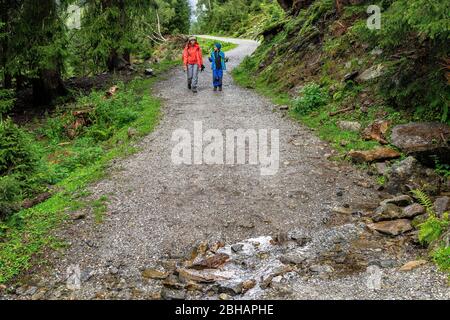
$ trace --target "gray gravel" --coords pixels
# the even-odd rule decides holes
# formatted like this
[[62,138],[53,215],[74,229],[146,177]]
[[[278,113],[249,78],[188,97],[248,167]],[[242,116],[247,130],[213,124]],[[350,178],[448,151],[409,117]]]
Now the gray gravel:
[[[211,86],[212,77],[209,68],[201,75],[199,93],[194,95],[186,89],[185,75],[180,68],[173,71],[155,87],[155,92],[164,100],[163,117],[157,129],[139,144],[141,151],[129,158],[114,162],[107,178],[91,187],[94,199],[106,194],[110,200],[105,221],[99,225],[94,224],[91,217],[69,224],[60,234],[72,244],[66,251],[54,254],[49,258],[53,263],[50,268],[43,267],[29,277],[27,286],[37,286],[32,295],[13,295],[8,298],[82,299],[105,298],[125,299],[158,297],[161,287],[160,282],[143,280],[140,273],[144,268],[161,267],[161,262],[182,257],[201,241],[222,241],[230,245],[246,239],[298,231],[312,236],[328,234],[334,230],[332,208],[344,205],[364,210],[375,207],[381,195],[368,185],[374,184],[365,173],[345,164],[332,163],[326,158],[334,152],[310,130],[289,119],[270,102],[253,91],[235,85],[228,72],[224,79],[224,93],[213,93]],[[172,143],[171,138],[173,131],[182,128],[192,130],[194,121],[203,121],[204,129],[265,129],[272,128],[280,130],[281,167],[277,175],[263,177],[258,166],[243,165],[227,166],[174,166],[171,160]],[[280,281],[286,288],[271,289],[254,297],[287,299],[414,298],[450,298],[445,276],[427,266],[409,273],[400,273],[391,268],[384,273],[387,286],[383,291],[372,293],[364,286],[366,273],[357,273],[335,279],[328,279],[313,276],[307,279],[297,276]],[[257,48],[257,43],[252,41],[227,39],[241,46],[228,53],[230,71]],[[72,265],[80,266],[82,280],[81,289],[73,292],[66,289],[67,268]],[[394,259],[405,261],[415,256],[408,253]]]

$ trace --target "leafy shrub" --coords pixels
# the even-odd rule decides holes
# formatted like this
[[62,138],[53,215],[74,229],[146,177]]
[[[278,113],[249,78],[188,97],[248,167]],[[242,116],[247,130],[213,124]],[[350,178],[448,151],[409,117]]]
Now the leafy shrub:
[[308,83],[310,84],[305,85],[300,92],[300,96],[295,100],[294,104],[294,108],[295,112],[301,115],[306,115],[319,108],[325,105],[328,101],[328,97],[325,91],[317,84],[313,83]]
[[2,115],[6,113],[11,109],[13,105],[15,100],[14,96],[14,92],[12,90],[0,89],[0,120],[2,119]]
[[441,247],[437,249],[432,253],[433,262],[434,261],[442,270],[446,271],[450,271],[450,247]]
[[446,178],[450,177],[450,165],[446,164],[442,164],[436,156],[435,159],[435,172],[440,175]]
[[70,172],[74,171],[75,169],[80,168],[86,166],[95,162],[103,155],[104,151],[101,147],[97,146],[92,146],[88,147],[76,148],[70,157],[65,157],[60,164],[61,167]]
[[4,219],[11,214],[16,211],[19,207],[18,203],[21,199],[21,188],[19,182],[15,176],[11,175],[12,176],[8,176],[0,177],[0,221]]
[[139,117],[139,113],[142,109],[140,102],[132,92],[127,90],[121,86],[119,91],[112,99],[104,99],[104,94],[100,92],[93,93],[88,97],[82,99],[82,103],[95,105],[94,111],[90,113],[89,118],[91,125],[85,129],[85,135],[97,141],[104,141],[110,138],[116,130],[124,127],[135,120]]
[[35,171],[38,165],[38,156],[33,144],[32,138],[25,131],[21,129],[10,120],[0,121],[0,176],[15,174],[26,175]]
[[425,244],[430,244],[438,239],[448,228],[450,224],[448,219],[448,215],[442,219],[440,219],[434,216],[430,216],[425,222],[419,225],[419,239],[420,243]]
[[54,117],[52,118],[48,117],[43,127],[37,129],[37,132],[45,136],[54,142],[58,142],[66,136],[66,132],[65,125],[70,124],[68,123],[72,120],[68,118],[70,117],[59,116],[61,117]]
[[[448,107],[450,98],[445,77],[445,72],[442,66],[448,54],[448,40],[450,36],[450,21],[448,17],[450,6],[449,1],[433,0],[385,0],[377,2],[383,9],[382,28],[378,30],[367,30],[364,19],[356,23],[351,29],[351,33],[362,42],[367,43],[372,48],[379,45],[385,52],[384,64],[386,68],[383,76],[380,80],[381,95],[393,106],[405,109],[413,109],[417,120],[436,120],[444,122],[450,121]],[[395,54],[395,59],[387,58]]]
[[447,230],[450,225],[450,221],[448,215],[448,213],[444,214],[442,218],[438,218],[434,210],[433,202],[427,194],[421,190],[412,190],[413,195],[418,201],[418,202],[424,206],[428,214],[428,217],[426,221],[418,226],[419,228],[419,239],[420,243],[428,245],[435,241]]

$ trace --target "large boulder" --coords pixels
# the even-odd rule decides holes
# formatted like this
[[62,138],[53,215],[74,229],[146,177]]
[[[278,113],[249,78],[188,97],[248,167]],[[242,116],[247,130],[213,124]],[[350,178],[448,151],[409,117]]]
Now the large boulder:
[[435,200],[433,208],[436,213],[438,216],[442,216],[444,212],[450,212],[450,197],[446,196],[442,196],[444,197],[439,197]]
[[370,81],[379,77],[383,75],[384,67],[382,64],[378,64],[380,65],[376,65],[368,69],[363,72],[357,77],[357,81],[360,82],[365,82]]
[[406,219],[398,219],[400,220],[386,221],[385,221],[374,223],[367,225],[370,230],[380,232],[380,233],[392,236],[397,236],[407,232],[413,230],[413,228],[410,221]]
[[347,131],[351,131],[358,132],[361,130],[361,125],[359,122],[351,121],[339,121],[338,120],[337,125],[341,130]]
[[435,160],[433,156],[437,156],[439,160],[442,164],[450,164],[450,126],[442,123],[411,123],[404,125],[400,125],[393,128],[391,138],[392,144],[400,149],[404,152],[415,157],[424,164],[431,166],[435,165]]
[[436,174],[433,169],[422,166],[414,157],[409,157],[398,163],[394,164],[387,175],[388,181],[385,187],[388,192],[392,194],[396,194],[400,192],[406,193],[413,189],[421,189],[432,196],[438,194],[442,189],[443,178]]

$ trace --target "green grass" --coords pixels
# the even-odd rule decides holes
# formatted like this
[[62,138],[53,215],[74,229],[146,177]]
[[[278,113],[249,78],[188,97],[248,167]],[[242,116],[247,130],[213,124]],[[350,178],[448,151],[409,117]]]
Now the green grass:
[[446,247],[442,246],[434,251],[432,254],[432,258],[434,262],[438,265],[440,269],[446,272],[450,272],[450,247]]
[[215,43],[220,42],[222,46],[222,51],[225,52],[229,51],[238,47],[238,45],[233,43],[217,41],[217,40],[208,39],[199,37],[198,40],[199,44],[202,48],[204,55],[214,49],[214,47]]
[[[299,115],[294,109],[295,101],[288,93],[280,91],[276,85],[268,83],[261,78],[252,76],[250,71],[245,68],[245,63],[233,71],[233,78],[238,84],[244,87],[254,89],[259,93],[271,99],[276,105],[286,105],[291,107],[290,116],[300,122],[316,130],[317,135],[322,139],[331,143],[336,150],[342,153],[345,153],[351,150],[369,150],[380,145],[374,141],[363,141],[358,132],[345,131],[341,130],[336,124],[340,117],[333,118],[329,116],[330,106],[329,104],[320,108],[317,110],[306,115]],[[371,119],[366,119],[367,123]],[[341,144],[345,141],[345,145]]]
[[108,199],[106,196],[102,196],[97,200],[92,203],[93,210],[94,216],[96,223],[102,223],[104,219],[105,214],[107,211],[107,205]]
[[244,64],[237,68],[232,71],[232,75],[236,83],[245,88],[254,89],[259,93],[271,99],[275,104],[282,105],[293,106],[293,99],[289,95],[289,94],[278,91],[276,87],[267,83],[260,78],[251,76],[250,71],[245,68]]
[[345,131],[339,128],[334,120],[325,121],[328,119],[328,114],[326,110],[318,114],[314,113],[304,116],[298,116],[294,113],[292,113],[292,117],[312,128],[317,129],[316,134],[322,139],[331,143],[334,148],[341,153],[345,153],[351,150],[370,150],[380,145],[375,141],[365,141],[361,139],[359,133],[350,131]]
[[[61,248],[60,241],[52,235],[52,231],[66,221],[69,213],[83,208],[88,205],[93,207],[95,221],[101,223],[106,209],[107,198],[103,197],[90,204],[80,200],[89,194],[86,188],[92,183],[104,177],[107,168],[111,160],[120,157],[125,157],[137,151],[133,144],[135,140],[146,135],[152,131],[159,122],[161,101],[151,95],[151,87],[157,78],[146,79],[136,80],[129,85],[129,90],[134,93],[137,100],[143,101],[143,107],[134,121],[121,128],[116,130],[108,140],[97,143],[104,150],[95,160],[84,165],[75,167],[73,171],[55,186],[58,192],[48,200],[30,209],[21,211],[13,215],[7,220],[0,224],[0,284],[5,283],[17,276],[23,271],[31,267],[34,258],[46,248]],[[179,63],[179,61],[162,63],[158,66],[157,73],[162,72]],[[128,135],[129,126],[135,128],[139,134],[131,139]],[[65,148],[74,148],[71,144]]]

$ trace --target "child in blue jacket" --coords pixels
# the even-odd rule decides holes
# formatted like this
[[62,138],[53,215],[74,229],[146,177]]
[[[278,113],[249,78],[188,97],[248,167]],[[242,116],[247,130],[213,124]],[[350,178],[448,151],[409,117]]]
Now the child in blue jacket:
[[216,43],[209,59],[212,65],[213,75],[213,81],[214,91],[218,91],[216,90],[222,91],[223,89],[223,72],[226,71],[226,60],[225,55],[221,50],[222,47],[220,43]]

